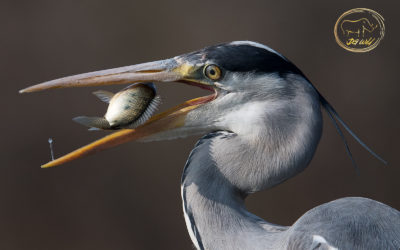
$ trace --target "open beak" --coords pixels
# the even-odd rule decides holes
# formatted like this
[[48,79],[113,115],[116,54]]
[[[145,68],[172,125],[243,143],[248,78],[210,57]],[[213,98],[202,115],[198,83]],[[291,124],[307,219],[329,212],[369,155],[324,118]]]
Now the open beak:
[[[20,93],[26,93],[58,88],[79,87],[121,84],[156,81],[159,82],[182,82],[197,86],[214,91],[214,88],[206,82],[200,80],[196,75],[198,76],[199,67],[187,63],[174,58],[169,59],[123,67],[81,74],[62,78],[42,83],[20,90]],[[46,168],[56,166],[118,145],[127,142],[141,139],[184,126],[186,117],[189,112],[208,102],[212,101],[216,96],[216,91],[214,94],[190,100],[159,114],[152,117],[144,124],[134,129],[124,129],[104,137],[94,142],[41,166],[42,168]]]

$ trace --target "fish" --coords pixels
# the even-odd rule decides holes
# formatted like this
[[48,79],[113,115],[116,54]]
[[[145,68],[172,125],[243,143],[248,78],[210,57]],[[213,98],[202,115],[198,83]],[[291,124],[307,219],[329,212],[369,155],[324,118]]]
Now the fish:
[[90,128],[88,130],[109,130],[130,129],[138,127],[144,123],[153,115],[161,101],[161,97],[157,95],[155,85],[150,82],[148,83],[136,83],[128,86],[115,94],[111,92],[103,90],[99,90],[92,93],[104,102],[109,103],[106,113],[103,117],[96,117],[80,116],[73,118],[73,121]]

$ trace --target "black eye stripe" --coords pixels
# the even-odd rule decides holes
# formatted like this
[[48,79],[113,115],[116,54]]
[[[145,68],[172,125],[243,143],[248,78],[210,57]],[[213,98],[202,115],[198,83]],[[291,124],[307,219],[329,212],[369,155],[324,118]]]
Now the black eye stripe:
[[280,75],[285,75],[288,73],[298,74],[304,76],[302,72],[292,63],[278,54],[270,51],[266,49],[245,44],[241,45],[222,44],[222,45],[211,46],[195,52],[184,55],[185,59],[188,61],[196,62],[200,61],[204,63],[211,62],[222,69],[222,78],[226,72],[244,72],[267,73],[277,73]]

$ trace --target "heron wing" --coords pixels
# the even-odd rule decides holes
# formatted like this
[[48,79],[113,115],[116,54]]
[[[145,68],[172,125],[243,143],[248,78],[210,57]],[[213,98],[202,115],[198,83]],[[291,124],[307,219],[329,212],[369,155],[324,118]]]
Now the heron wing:
[[358,197],[348,197],[329,202],[314,208],[310,210],[297,220],[288,232],[288,249],[328,249],[332,250],[337,249],[400,249],[400,212],[382,203],[370,199]]

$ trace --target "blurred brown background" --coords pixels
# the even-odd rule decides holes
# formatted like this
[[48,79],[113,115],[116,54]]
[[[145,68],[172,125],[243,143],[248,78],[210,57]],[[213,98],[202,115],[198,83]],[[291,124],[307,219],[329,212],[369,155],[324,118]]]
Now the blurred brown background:
[[[0,5],[0,38],[1,111],[0,220],[0,249],[191,249],[191,243],[184,224],[180,196],[180,175],[187,157],[198,137],[154,143],[130,143],[54,169],[40,169],[39,165],[50,160],[48,138],[53,137],[55,154],[59,156],[106,134],[89,132],[85,128],[72,122],[71,118],[78,115],[103,115],[107,107],[90,93],[98,88],[69,89],[22,95],[16,91],[29,85],[73,74],[133,64],[170,57],[217,43],[235,40],[253,40],[266,44],[285,55],[297,65],[336,108],[341,115],[361,138],[390,163],[385,167],[347,136],[362,174],[357,176],[346,153],[342,142],[326,115],[323,136],[314,159],[308,169],[298,176],[275,188],[251,196],[247,202],[249,210],[274,223],[290,225],[306,211],[319,204],[344,196],[361,196],[373,198],[400,210],[399,112],[398,95],[399,91],[400,11],[398,1],[243,1],[153,1],[103,0],[60,1],[43,0],[29,1],[1,0]],[[351,53],[338,46],[332,33],[337,18],[344,12],[355,7],[372,8],[384,16],[386,27],[386,36],[377,48],[367,53]],[[202,90],[177,84],[157,85],[164,100],[164,108],[203,94]]]

